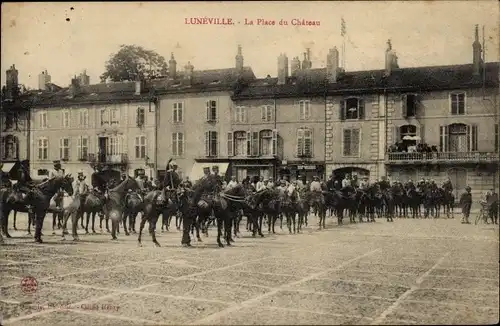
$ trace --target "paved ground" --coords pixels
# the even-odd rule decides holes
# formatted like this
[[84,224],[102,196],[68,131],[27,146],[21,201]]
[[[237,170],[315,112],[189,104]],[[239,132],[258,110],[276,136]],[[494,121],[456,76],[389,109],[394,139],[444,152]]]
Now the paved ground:
[[[215,247],[214,229],[209,237],[192,249],[180,248],[180,234],[176,231],[160,234],[161,248],[154,248],[146,235],[145,247],[137,248],[136,236],[125,237],[122,233],[118,242],[109,242],[109,234],[82,236],[82,242],[62,241],[45,230],[47,244],[35,245],[30,238],[7,239],[8,245],[0,246],[0,305],[4,325],[144,325],[167,324],[491,324],[499,322],[499,256],[498,227],[485,225],[463,225],[457,220],[435,220],[397,220],[393,223],[378,222],[341,226],[331,225],[327,230],[319,231],[309,226],[302,235],[283,234],[254,239],[246,236],[237,240],[234,247],[220,249]],[[31,275],[37,279],[37,288],[21,286],[21,279]],[[23,236],[25,232],[17,231],[14,235]]]

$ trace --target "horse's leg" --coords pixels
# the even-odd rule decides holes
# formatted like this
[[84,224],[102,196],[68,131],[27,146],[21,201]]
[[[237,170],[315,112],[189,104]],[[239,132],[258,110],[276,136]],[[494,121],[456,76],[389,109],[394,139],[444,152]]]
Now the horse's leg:
[[14,210],[13,224],[13,228],[16,232],[17,230],[16,224],[17,214],[17,210]]
[[144,228],[145,224],[148,219],[150,212],[145,212],[142,216],[139,228],[138,241],[138,245],[141,246],[142,246],[141,240],[142,234],[142,232]]
[[219,247],[224,247],[223,243],[221,242],[221,238],[223,225],[223,221],[221,217],[216,217],[217,223],[217,230],[218,228],[217,237],[217,242]]
[[[8,231],[8,219],[11,209],[5,206],[2,209],[2,224],[1,226],[2,230],[1,230],[5,235],[7,238],[11,238],[11,236]],[[29,224],[29,221],[28,222]]]
[[46,214],[45,212],[36,212],[34,217],[36,225],[35,230],[35,236],[34,236],[36,244],[37,243],[43,243],[42,236],[42,232],[44,219]]
[[291,217],[289,212],[288,211],[285,215],[286,219],[287,227],[289,231],[289,234],[292,234],[291,225]]
[[[122,220],[123,226],[125,233],[126,236],[128,236],[130,235],[126,224],[127,223],[127,219],[128,217],[130,223],[131,217],[132,212],[129,212],[128,210],[124,212],[123,213]],[[151,229],[151,226],[150,227]]]
[[[91,214],[90,212],[84,212],[84,215],[86,215],[85,229],[85,233],[87,234],[89,233],[88,228],[90,220]],[[83,217],[82,218],[83,220]]]
[[193,224],[195,228],[197,241],[199,242],[203,242],[200,235],[200,221],[199,219],[195,219],[193,222]]
[[149,231],[151,235],[152,239],[153,242],[156,247],[161,247],[156,238],[156,226],[159,215],[156,211],[153,211],[152,214],[149,225]]

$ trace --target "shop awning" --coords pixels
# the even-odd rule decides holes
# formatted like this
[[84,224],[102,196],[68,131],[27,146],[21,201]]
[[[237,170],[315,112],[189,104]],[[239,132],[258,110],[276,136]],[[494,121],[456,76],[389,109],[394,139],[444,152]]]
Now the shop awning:
[[203,169],[205,167],[209,167],[211,171],[213,166],[218,166],[219,168],[219,175],[224,176],[228,168],[229,164],[230,163],[219,163],[221,162],[215,163],[207,162],[203,163],[195,162],[191,170],[191,172],[189,176],[191,181],[194,182],[200,179],[204,174]]
[[12,169],[14,167],[15,163],[14,163],[6,162],[8,163],[3,163],[2,169],[1,167],[2,172],[9,173]]

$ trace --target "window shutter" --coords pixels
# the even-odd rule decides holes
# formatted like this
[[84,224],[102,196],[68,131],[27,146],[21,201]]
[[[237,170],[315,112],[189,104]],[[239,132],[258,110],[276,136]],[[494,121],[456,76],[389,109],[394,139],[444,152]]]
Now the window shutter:
[[247,156],[251,156],[252,154],[252,143],[253,145],[252,138],[252,133],[248,131],[246,133],[246,154]]
[[446,126],[441,126],[439,127],[440,131],[440,151],[443,152],[447,152],[448,150],[449,141],[448,140],[448,126],[444,125]]
[[246,107],[242,107],[241,110],[242,110],[243,122],[247,122],[247,111]]
[[296,153],[297,157],[299,157],[303,155],[304,141],[304,129],[299,128],[298,130],[297,128],[297,146]]
[[206,120],[208,121],[212,120],[210,119],[211,117],[210,102],[208,99],[206,102]]
[[304,115],[305,107],[304,109],[305,104],[304,101],[299,101],[299,119],[302,120],[304,119]]
[[210,132],[205,132],[205,156],[210,156]]
[[312,147],[312,138],[313,140],[312,130],[310,129],[305,129],[304,132],[304,152],[305,156],[312,157],[313,150]]
[[252,155],[255,156],[259,156],[259,133],[257,132],[253,132],[252,135]]
[[278,133],[277,129],[273,129],[272,132],[272,155],[275,156],[277,155],[277,141]]
[[358,118],[360,119],[364,119],[365,117],[365,106],[364,99],[358,99]]
[[266,121],[267,119],[267,113],[266,106],[262,106],[261,109],[261,119],[262,121]]
[[227,149],[228,157],[232,157],[234,154],[234,147],[233,136],[234,138],[233,132],[228,132],[227,135]]
[[468,146],[467,148],[469,152],[472,152],[477,151],[478,144],[477,139],[477,125],[467,125],[467,138]]
[[420,127],[420,132],[419,137],[420,135],[420,139],[419,143],[423,143],[422,144],[426,141],[424,141],[425,133],[425,129],[423,124],[421,124]]
[[408,95],[404,94],[401,96],[401,100],[402,114],[403,118],[407,118],[407,96]]
[[361,155],[360,154],[360,133],[360,129],[354,129],[351,131],[351,135],[352,141],[351,139],[352,144],[351,148],[353,148],[353,152],[352,155],[357,156]]
[[351,139],[351,129],[344,129],[343,132],[343,139],[342,143],[343,147],[343,156],[348,156],[350,155]]
[[393,141],[393,145],[394,145],[399,142],[401,141],[400,128],[399,126],[394,126],[393,133],[394,138]]
[[339,119],[341,120],[345,120],[345,100],[341,99],[343,100],[340,100],[339,111]]

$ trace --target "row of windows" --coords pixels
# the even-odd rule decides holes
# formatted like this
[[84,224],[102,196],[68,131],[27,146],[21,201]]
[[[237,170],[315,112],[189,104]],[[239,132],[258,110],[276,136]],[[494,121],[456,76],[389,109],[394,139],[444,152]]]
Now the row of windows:
[[[90,144],[90,137],[86,136],[80,136],[75,139],[71,139],[70,137],[64,137],[59,139],[59,159],[67,161],[72,159],[83,160],[89,160]],[[115,155],[121,155],[123,152],[123,145],[125,142],[123,136],[112,136],[108,137],[97,137],[96,151],[98,154]],[[135,139],[135,159],[145,159],[147,156],[147,140],[145,136],[137,136]],[[37,141],[37,156],[39,160],[49,160],[49,139],[45,137],[40,137]],[[73,143],[76,139],[76,154],[72,151],[75,143]]]

